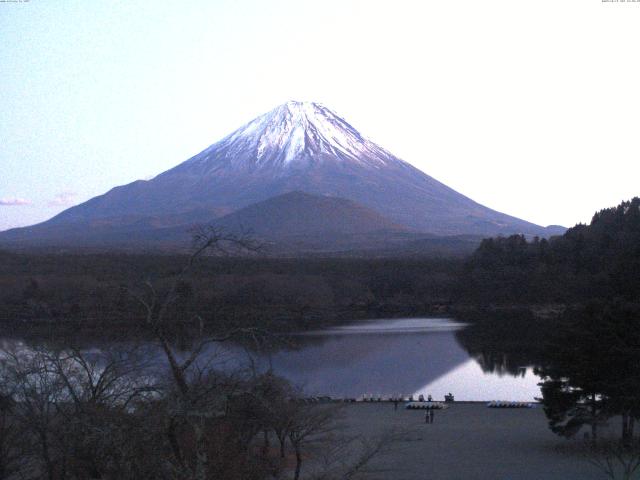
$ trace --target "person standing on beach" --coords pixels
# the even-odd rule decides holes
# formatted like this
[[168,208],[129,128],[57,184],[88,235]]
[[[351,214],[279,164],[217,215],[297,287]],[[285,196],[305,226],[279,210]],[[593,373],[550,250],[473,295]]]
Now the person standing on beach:
[[399,401],[397,397],[394,397],[393,400],[394,406],[394,410],[397,410]]
[[429,424],[430,419],[430,415],[429,410],[426,410],[425,413],[425,424]]
[[434,409],[430,409],[428,412],[429,418],[429,423],[432,424],[433,424],[434,420]]

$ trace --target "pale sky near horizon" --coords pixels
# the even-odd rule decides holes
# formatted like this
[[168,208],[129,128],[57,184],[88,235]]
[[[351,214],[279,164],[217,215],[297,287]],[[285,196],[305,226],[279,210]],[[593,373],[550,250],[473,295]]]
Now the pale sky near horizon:
[[640,1],[562,0],[350,1],[346,0],[220,1],[29,1],[0,3],[0,230],[36,223],[118,185],[153,176],[184,161],[253,118],[290,99],[321,102],[338,113],[363,134],[421,170],[484,205],[542,225],[588,222],[595,211],[640,194]]

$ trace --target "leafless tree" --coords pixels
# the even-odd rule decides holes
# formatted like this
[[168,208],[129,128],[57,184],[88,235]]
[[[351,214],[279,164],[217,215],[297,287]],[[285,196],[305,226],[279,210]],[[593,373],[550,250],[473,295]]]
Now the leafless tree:
[[58,405],[63,402],[63,387],[58,377],[49,374],[50,369],[46,357],[39,352],[21,348],[3,351],[3,374],[4,380],[10,387],[17,406],[14,410],[13,417],[20,426],[22,433],[26,437],[25,449],[22,454],[26,461],[34,466],[35,471],[42,472],[42,477],[51,480],[63,477],[66,467],[66,460],[63,437],[60,433],[60,421],[58,415]]
[[97,352],[88,352],[66,345],[63,349],[41,352],[47,361],[48,374],[59,379],[62,388],[63,402],[57,405],[57,414],[63,422],[61,428],[68,448],[72,453],[69,465],[70,474],[76,478],[103,478],[106,472],[117,472],[122,476],[122,464],[131,462],[122,446],[132,444],[123,433],[130,431],[133,424],[139,423],[133,414],[133,405],[157,397],[158,391],[155,378],[149,371],[147,362],[134,346],[112,346],[104,348]]
[[638,477],[640,473],[640,440],[636,439],[628,440],[624,442],[616,439],[603,439],[598,442],[589,444],[584,446],[583,453],[587,461],[596,467],[612,480],[631,480]]
[[[135,297],[145,310],[145,325],[153,334],[163,352],[168,364],[174,388],[171,397],[173,404],[170,408],[171,417],[167,427],[167,433],[177,468],[182,476],[196,480],[206,480],[209,461],[207,434],[207,425],[214,419],[224,415],[224,397],[219,394],[223,392],[210,377],[205,381],[207,369],[200,362],[203,353],[213,344],[219,344],[242,335],[257,335],[254,329],[236,329],[221,335],[210,335],[205,329],[204,320],[198,315],[194,315],[192,322],[197,329],[196,340],[188,355],[182,359],[174,347],[167,331],[167,312],[178,300],[178,289],[185,277],[192,269],[197,259],[204,255],[226,255],[233,253],[258,251],[259,245],[247,236],[227,233],[211,227],[199,227],[193,231],[194,250],[182,270],[175,275],[167,292],[163,294],[157,290],[149,280],[145,283],[146,293]],[[184,445],[180,444],[178,432],[180,424],[187,425],[193,437],[194,462],[187,462]]]
[[378,465],[385,456],[393,453],[398,445],[409,435],[410,431],[401,429],[393,429],[372,437],[367,437],[360,435],[352,436],[341,434],[331,437],[331,441],[324,444],[321,452],[320,463],[317,469],[318,473],[311,476],[309,480],[352,480],[370,477],[372,475],[383,475],[388,476],[389,470]]
[[314,443],[322,442],[336,427],[335,422],[337,411],[334,406],[320,405],[310,405],[298,404],[296,408],[292,410],[291,414],[290,423],[288,427],[288,437],[295,454],[296,462],[294,474],[294,480],[300,479],[303,457],[303,450],[307,447]]
[[50,349],[40,352],[46,360],[49,373],[56,376],[62,381],[68,402],[73,405],[76,412],[83,411],[87,406],[106,405],[127,409],[131,403],[143,397],[152,396],[158,392],[158,387],[151,370],[151,360],[135,345],[114,345],[101,348],[99,352],[88,352],[76,347],[66,345],[62,348],[54,350]]
[[[270,372],[262,373],[252,364],[248,370],[220,370],[214,348],[234,339],[248,338],[257,344],[264,344],[264,333],[252,328],[238,328],[212,333],[198,314],[186,318],[183,288],[198,258],[207,255],[227,255],[231,253],[255,253],[259,246],[247,237],[226,234],[210,227],[194,231],[194,251],[184,266],[163,288],[148,281],[140,292],[132,294],[144,311],[143,328],[153,336],[155,345],[146,350],[138,343],[111,344],[97,349],[80,348],[71,338],[59,345],[28,346],[18,343],[0,354],[0,478],[63,480],[131,480],[145,478],[176,480],[205,480],[215,478],[230,480],[261,480],[270,474],[275,477],[284,471],[287,446],[296,457],[295,470],[286,474],[302,479],[302,460],[309,458],[306,475],[328,480],[356,478],[387,447],[387,439],[348,438],[338,433],[336,406],[305,403],[287,381]],[[191,327],[193,341],[187,350],[177,348],[172,338],[176,317]],[[269,441],[274,436],[279,440],[279,454],[270,452]],[[349,452],[348,458],[339,456],[338,446]]]
[[[143,374],[142,366],[134,361],[132,351],[105,350],[99,353],[91,353],[69,347],[58,349],[21,346],[3,351],[2,378],[7,402],[13,406],[5,412],[4,421],[10,422],[22,441],[12,445],[24,447],[19,450],[21,473],[29,478],[68,479],[103,478],[135,478],[123,475],[122,462],[130,464],[135,460],[127,457],[127,451],[133,451],[141,430],[137,416],[133,414],[132,405],[136,400],[156,393],[151,378]],[[110,471],[115,477],[107,477]]]
[[[11,478],[21,470],[24,463],[22,453],[22,448],[24,440],[24,436],[19,424],[17,422],[15,416],[16,403],[11,392],[5,392],[0,393],[0,479],[6,479]],[[3,381],[3,387],[8,386]]]

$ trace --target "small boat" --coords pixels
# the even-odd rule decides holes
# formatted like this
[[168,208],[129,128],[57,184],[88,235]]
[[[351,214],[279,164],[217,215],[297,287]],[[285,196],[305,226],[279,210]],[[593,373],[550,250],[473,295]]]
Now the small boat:
[[408,409],[445,409],[449,407],[441,402],[427,401],[415,401],[406,403],[405,408]]
[[488,408],[533,408],[533,404],[528,402],[510,401],[492,401],[486,404]]

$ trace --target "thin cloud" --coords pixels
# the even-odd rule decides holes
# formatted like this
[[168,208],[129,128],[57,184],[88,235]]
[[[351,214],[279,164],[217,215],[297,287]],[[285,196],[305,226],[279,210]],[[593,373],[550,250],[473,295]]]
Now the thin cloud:
[[0,198],[0,206],[19,206],[30,205],[31,201],[28,200],[20,197],[9,197],[5,198]]
[[58,194],[54,197],[54,199],[48,202],[48,206],[69,206],[75,203],[77,195],[75,192],[66,191]]

